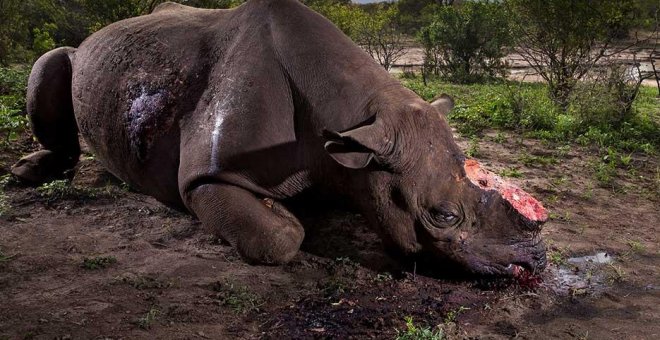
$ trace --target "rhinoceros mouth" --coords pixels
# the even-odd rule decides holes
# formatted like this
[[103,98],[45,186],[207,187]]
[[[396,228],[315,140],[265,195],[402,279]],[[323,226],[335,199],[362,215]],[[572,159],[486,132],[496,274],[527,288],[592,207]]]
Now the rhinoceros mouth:
[[537,262],[538,263],[523,261],[514,261],[507,265],[499,264],[482,264],[475,267],[477,268],[472,268],[472,273],[481,276],[490,276],[519,277],[525,275],[535,275],[542,271],[545,267],[545,263]]
[[469,271],[476,275],[487,276],[497,276],[518,277],[522,275],[535,275],[544,270],[547,264],[545,252],[545,247],[542,241],[537,242],[531,242],[517,247],[517,255],[510,259],[506,260],[494,260],[490,261],[486,259],[474,259],[468,262]]

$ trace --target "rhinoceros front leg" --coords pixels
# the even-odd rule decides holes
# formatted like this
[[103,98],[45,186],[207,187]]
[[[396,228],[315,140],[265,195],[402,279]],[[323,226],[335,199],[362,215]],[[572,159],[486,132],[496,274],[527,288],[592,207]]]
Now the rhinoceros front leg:
[[291,260],[297,252],[304,237],[304,230],[298,220],[280,204],[270,199],[259,199],[250,192],[235,186],[215,183],[198,186],[190,195],[188,205],[200,220],[205,229],[224,239],[237,249],[239,253],[248,263],[259,264],[282,264]]

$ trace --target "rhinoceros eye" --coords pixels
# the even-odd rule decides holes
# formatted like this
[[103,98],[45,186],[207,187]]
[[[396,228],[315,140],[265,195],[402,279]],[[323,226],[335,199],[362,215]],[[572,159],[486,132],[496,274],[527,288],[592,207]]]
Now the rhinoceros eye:
[[454,225],[459,219],[457,214],[448,209],[442,208],[432,208],[429,213],[434,226],[441,227],[448,227]]

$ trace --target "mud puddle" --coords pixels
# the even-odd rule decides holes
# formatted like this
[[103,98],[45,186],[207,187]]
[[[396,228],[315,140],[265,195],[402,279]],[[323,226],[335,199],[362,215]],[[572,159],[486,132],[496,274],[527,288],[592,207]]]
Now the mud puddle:
[[607,289],[608,278],[604,270],[606,267],[614,262],[614,257],[605,252],[598,252],[597,254],[569,258],[563,264],[550,266],[547,270],[548,279],[546,281],[547,288],[560,295],[595,295],[604,291]]

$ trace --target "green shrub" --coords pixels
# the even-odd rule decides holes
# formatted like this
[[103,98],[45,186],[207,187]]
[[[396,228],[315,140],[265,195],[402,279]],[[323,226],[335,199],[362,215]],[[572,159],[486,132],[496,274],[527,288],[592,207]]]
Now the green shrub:
[[27,81],[30,69],[25,67],[0,68],[0,136],[3,136],[2,141],[5,144],[17,138],[19,134],[26,130],[28,126],[27,118],[23,113],[25,109],[25,100]]
[[484,1],[469,1],[456,6],[438,6],[433,14],[431,23],[421,29],[418,37],[426,51],[425,66],[435,72],[454,82],[467,83],[503,76],[506,72],[506,65],[502,58],[507,54],[505,48],[512,40],[510,25],[504,6],[500,3]]
[[[612,147],[629,152],[654,153],[660,145],[660,109],[653,88],[641,87],[639,93],[630,107],[630,111],[621,122],[610,120],[607,115],[613,113],[592,113],[602,109],[587,106],[586,102],[601,103],[606,99],[600,98],[580,98],[564,113],[546,95],[547,87],[542,83],[501,83],[458,85],[432,80],[425,85],[420,77],[415,78],[407,77],[401,79],[402,83],[426,100],[430,100],[440,93],[446,93],[454,97],[456,106],[447,116],[453,126],[463,135],[469,137],[477,135],[486,129],[495,128],[514,130],[526,136],[554,142],[577,142],[583,145],[595,145],[602,148]],[[586,113],[579,108],[590,111]],[[602,115],[603,119],[596,119]]]
[[33,28],[33,36],[34,36],[32,49],[37,57],[55,48],[56,47],[56,43],[53,37],[54,32],[57,30],[57,25],[50,23],[46,23],[40,28]]

